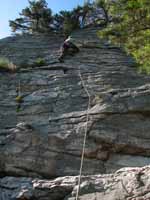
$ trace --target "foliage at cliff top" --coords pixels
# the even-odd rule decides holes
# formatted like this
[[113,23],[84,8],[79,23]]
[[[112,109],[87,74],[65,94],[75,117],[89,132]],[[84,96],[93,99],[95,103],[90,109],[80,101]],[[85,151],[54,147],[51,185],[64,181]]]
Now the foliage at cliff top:
[[52,19],[52,11],[47,6],[47,4],[45,0],[35,1],[36,0],[32,1],[29,0],[29,7],[27,7],[24,9],[22,11],[19,15],[20,15],[20,18],[15,19],[14,21],[10,20],[9,23],[10,27],[11,27],[13,32],[19,31],[20,30],[24,32],[46,32],[50,29],[49,24],[51,23]]
[[110,15],[112,19],[107,28],[102,31],[99,32],[100,37],[109,39],[111,42],[119,46],[124,47],[127,53],[132,55],[139,64],[139,67],[140,71],[144,71],[148,73],[150,73],[150,25],[150,1],[148,0],[118,0],[115,2],[116,1],[111,1],[111,5],[109,11],[109,15]]
[[[86,3],[82,6],[78,6],[73,9],[73,10],[69,11],[63,10],[65,11],[60,11],[58,14],[52,15],[52,12],[50,8],[48,8],[48,4],[47,4],[46,0],[37,0],[39,1],[33,0],[28,0],[29,4],[29,6],[22,10],[20,14],[19,13],[20,17],[14,20],[9,20],[9,24],[13,32],[17,32],[34,33],[46,33],[54,31],[60,32],[60,31],[68,35],[69,34],[74,30],[81,28],[83,28],[85,23],[85,19],[89,12],[93,12],[95,4]],[[103,21],[108,21],[107,9],[105,9],[105,5],[102,0],[96,5],[102,9],[105,16],[105,20]]]
[[79,6],[78,6],[71,11],[62,11],[61,10],[59,14],[52,15],[52,12],[50,8],[48,8],[48,4],[47,4],[46,0],[38,0],[40,1],[32,0],[28,0],[29,4],[29,6],[22,10],[20,14],[19,13],[20,17],[14,20],[9,20],[9,24],[13,32],[19,32],[40,33],[47,33],[54,30],[60,31],[60,30],[64,31],[64,33],[68,34],[73,30],[79,28],[79,17],[83,15],[83,19],[90,8],[91,7],[87,4],[86,3],[83,7]]

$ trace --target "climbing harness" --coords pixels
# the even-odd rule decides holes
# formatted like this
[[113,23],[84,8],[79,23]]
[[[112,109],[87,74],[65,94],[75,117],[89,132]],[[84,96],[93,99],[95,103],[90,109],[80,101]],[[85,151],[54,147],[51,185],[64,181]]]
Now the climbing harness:
[[80,166],[78,181],[76,196],[75,200],[79,200],[79,196],[80,190],[81,179],[83,168],[84,159],[85,149],[86,142],[88,129],[89,116],[89,112],[90,108],[91,100],[90,94],[84,82],[82,75],[81,74],[81,70],[79,66],[79,75],[83,88],[86,93],[88,97],[88,105],[86,115],[86,124],[85,128],[84,137],[82,149],[81,159]]

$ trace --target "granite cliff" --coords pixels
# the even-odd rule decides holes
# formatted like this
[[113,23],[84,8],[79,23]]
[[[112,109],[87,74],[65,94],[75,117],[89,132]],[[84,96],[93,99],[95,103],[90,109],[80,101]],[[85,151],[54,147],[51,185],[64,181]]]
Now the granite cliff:
[[[24,199],[49,200],[73,200],[74,198],[77,185],[77,176],[79,172],[81,152],[85,127],[88,126],[88,132],[86,144],[83,174],[80,196],[82,200],[89,199],[133,200],[150,199],[149,191],[150,187],[149,179],[150,169],[148,165],[150,161],[150,122],[150,76],[138,73],[133,60],[120,49],[110,45],[105,41],[101,41],[97,36],[97,30],[88,28],[73,33],[72,37],[80,49],[81,52],[72,57],[68,56],[63,64],[58,62],[59,48],[63,40],[62,36],[57,34],[47,35],[25,35],[6,38],[0,41],[0,56],[4,56],[10,59],[18,68],[17,72],[13,73],[2,71],[0,73],[0,174],[0,200]],[[84,89],[80,74],[87,89],[90,95],[90,99],[89,120],[87,125],[87,110],[89,99]],[[17,109],[18,104],[16,101],[18,87],[22,96],[22,101],[19,111]],[[39,66],[36,60],[42,58],[44,61],[43,66]]]

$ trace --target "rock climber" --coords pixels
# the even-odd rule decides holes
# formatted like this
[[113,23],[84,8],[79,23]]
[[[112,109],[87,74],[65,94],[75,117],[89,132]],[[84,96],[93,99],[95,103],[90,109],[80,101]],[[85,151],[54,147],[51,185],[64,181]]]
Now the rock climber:
[[61,62],[64,62],[64,57],[67,55],[72,55],[73,57],[74,54],[79,52],[79,48],[72,42],[72,38],[69,36],[67,36],[66,39],[65,39],[63,44],[61,48],[61,54],[59,58],[60,63]]

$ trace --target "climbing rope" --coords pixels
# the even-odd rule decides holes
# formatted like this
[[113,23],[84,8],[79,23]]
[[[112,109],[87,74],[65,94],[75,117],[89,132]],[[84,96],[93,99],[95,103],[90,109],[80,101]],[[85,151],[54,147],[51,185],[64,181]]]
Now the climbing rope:
[[17,95],[15,99],[17,103],[16,112],[19,112],[21,107],[21,103],[23,102],[23,96],[21,94],[21,85],[20,78],[18,82],[18,87],[16,89]]
[[21,83],[19,79],[18,86],[18,96],[21,96]]
[[85,149],[86,142],[88,129],[89,113],[90,108],[91,100],[90,94],[84,82],[83,78],[81,74],[81,70],[79,66],[79,75],[83,88],[86,93],[88,97],[88,105],[86,115],[86,124],[85,128],[84,137],[82,149],[81,159],[80,166],[78,181],[76,196],[75,200],[79,200],[79,196],[80,190],[81,179],[83,168],[84,159]]

